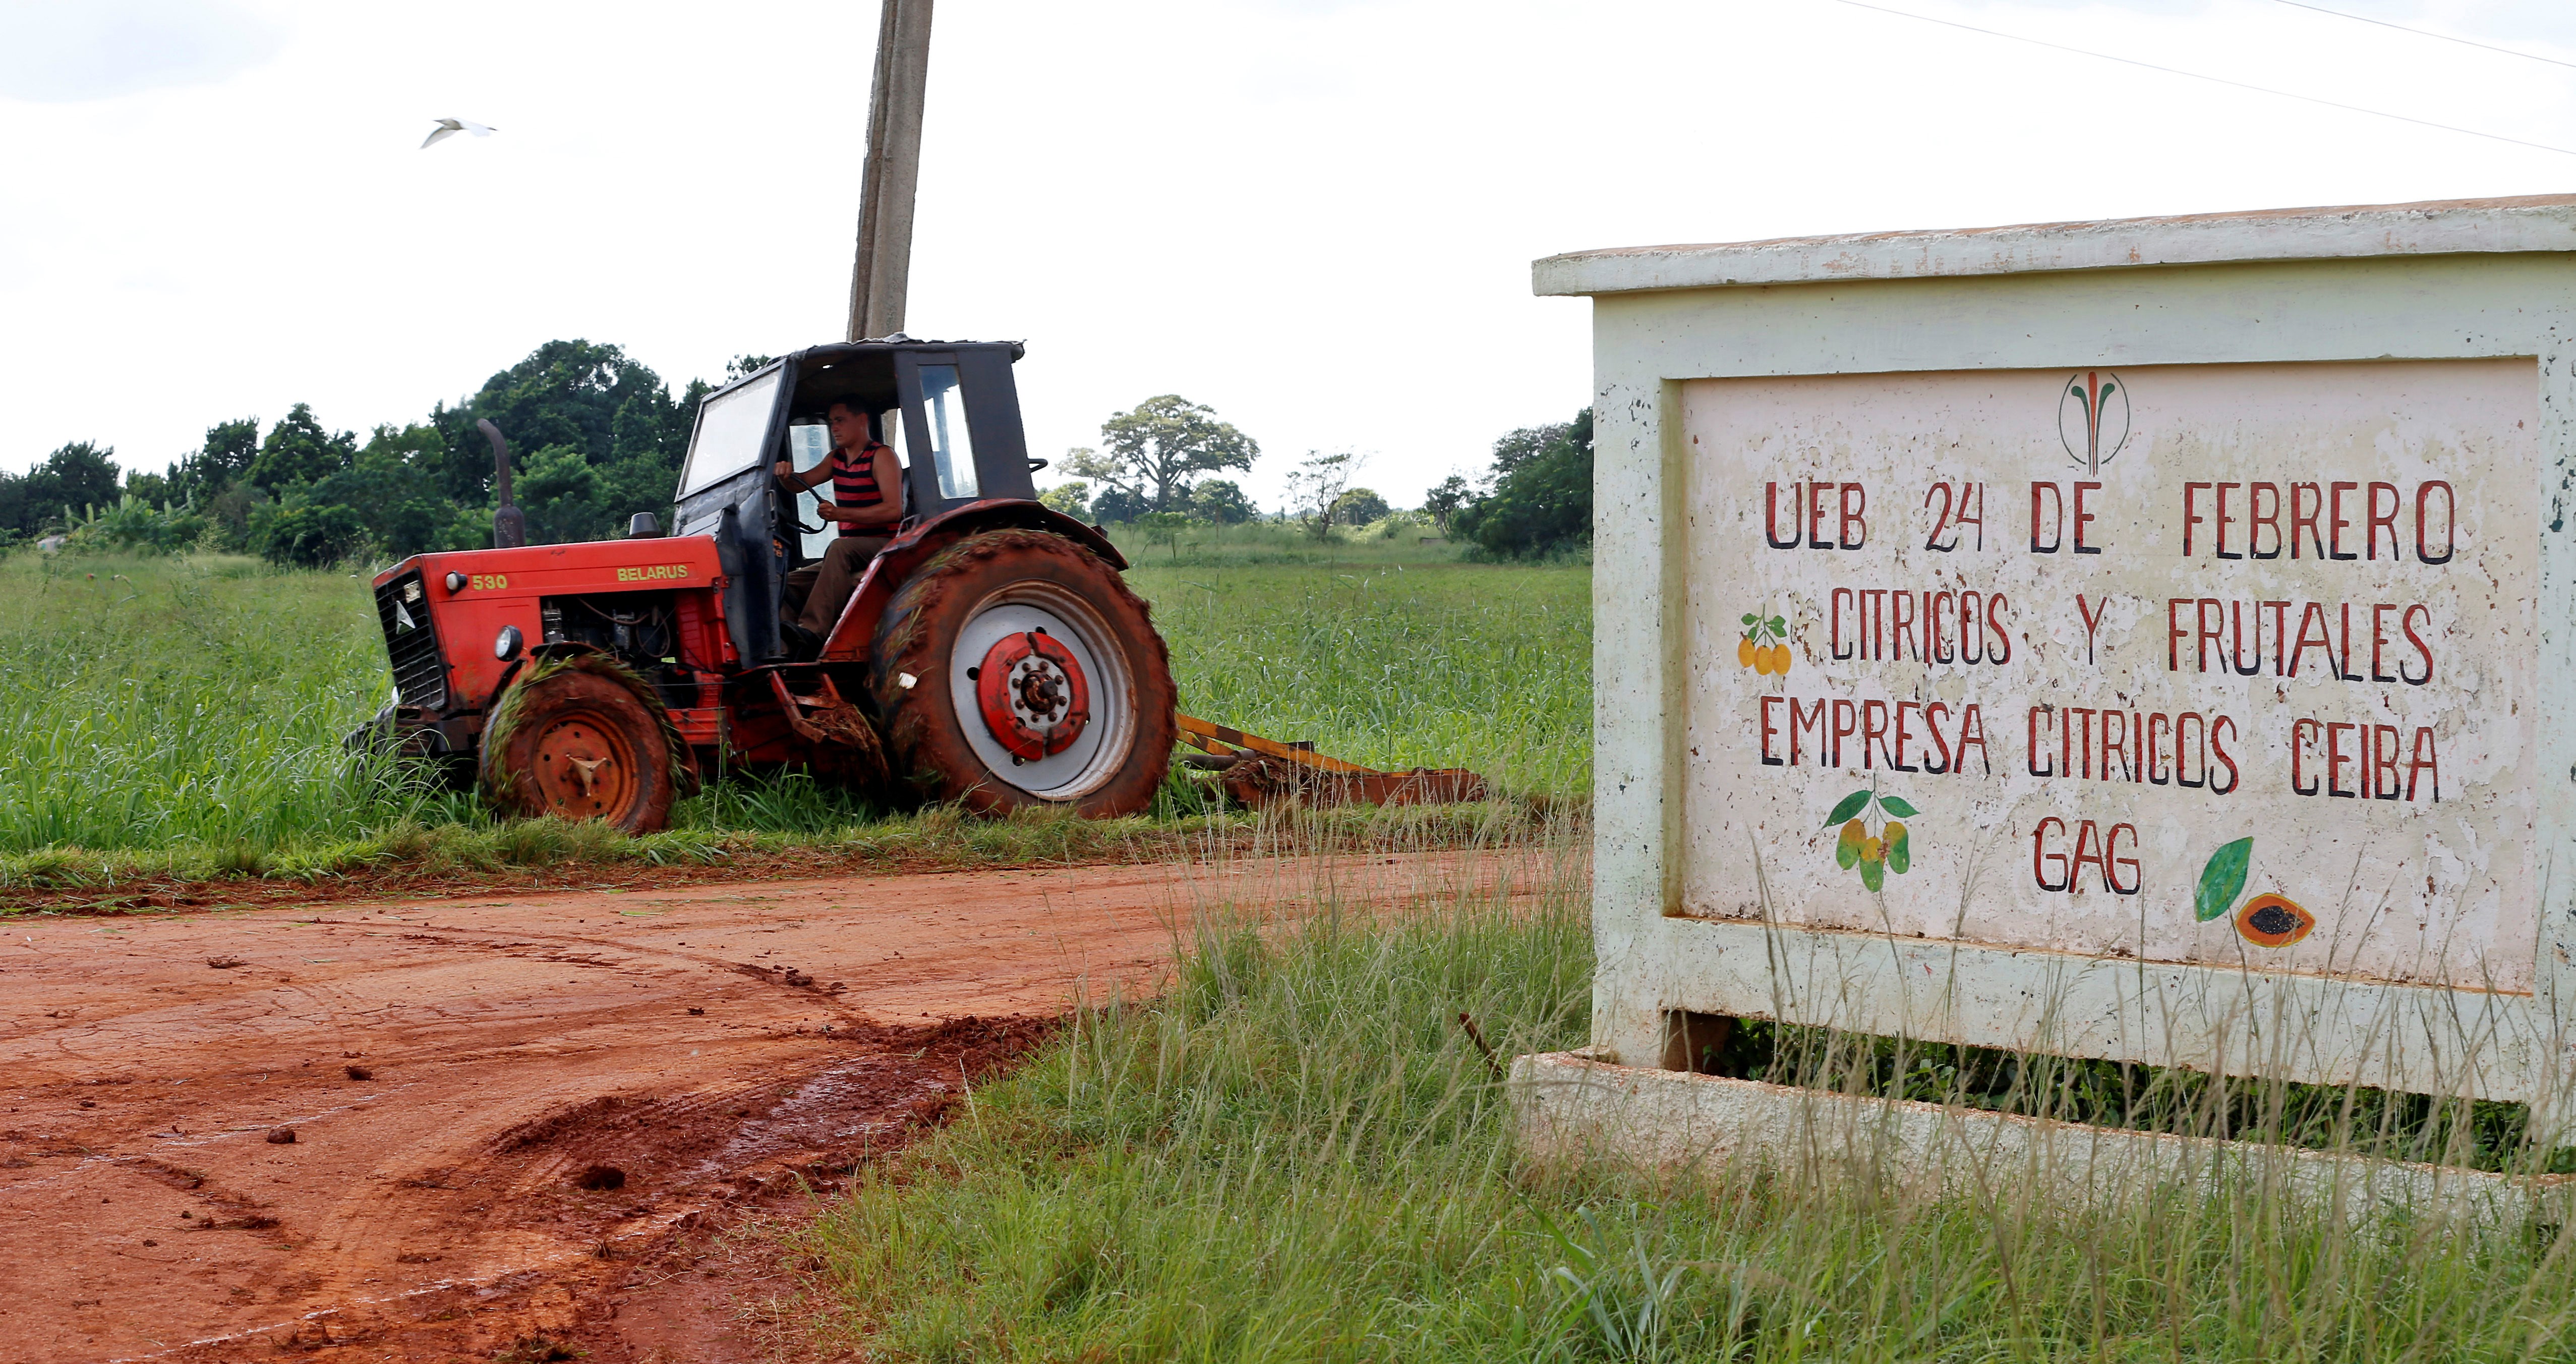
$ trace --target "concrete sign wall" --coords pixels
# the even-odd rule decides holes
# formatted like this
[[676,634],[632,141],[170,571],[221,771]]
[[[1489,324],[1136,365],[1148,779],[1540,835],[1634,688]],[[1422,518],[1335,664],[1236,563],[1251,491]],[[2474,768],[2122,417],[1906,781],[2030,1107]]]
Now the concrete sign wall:
[[2535,717],[2534,364],[2505,360],[2367,364],[2218,365],[1692,382],[1683,391],[1693,521],[1683,911],[1744,920],[1763,916],[1745,865],[1757,849],[1779,922],[1990,944],[2528,991],[2532,981],[2533,884],[2527,747]]
[[1597,297],[1598,1040],[1629,1064],[1653,1064],[1675,1011],[1728,1014],[2206,1068],[2545,1100],[2565,1059],[2559,985],[2569,954],[2567,841],[2576,752],[2549,719],[2571,705],[2566,324],[2576,320],[2576,208],[2553,199],[1594,254],[1540,262],[1541,290]]

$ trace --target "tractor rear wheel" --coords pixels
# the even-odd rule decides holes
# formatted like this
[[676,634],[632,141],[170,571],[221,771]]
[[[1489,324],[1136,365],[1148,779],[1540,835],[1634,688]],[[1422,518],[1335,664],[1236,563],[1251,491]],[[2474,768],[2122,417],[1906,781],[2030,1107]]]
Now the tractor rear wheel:
[[628,833],[655,832],[665,827],[675,795],[674,763],[659,712],[627,682],[607,669],[595,670],[576,657],[551,668],[533,668],[509,686],[484,739],[480,762],[481,784],[487,801],[506,814],[528,817],[549,815],[568,820],[601,819]]
[[1151,626],[1150,611],[1107,563],[1066,537],[1032,530],[999,530],[970,535],[938,553],[909,579],[890,604],[873,646],[873,683],[896,773],[924,795],[986,813],[1069,805],[1088,818],[1121,817],[1147,808],[1167,774],[1175,738],[1174,695],[1164,642]]

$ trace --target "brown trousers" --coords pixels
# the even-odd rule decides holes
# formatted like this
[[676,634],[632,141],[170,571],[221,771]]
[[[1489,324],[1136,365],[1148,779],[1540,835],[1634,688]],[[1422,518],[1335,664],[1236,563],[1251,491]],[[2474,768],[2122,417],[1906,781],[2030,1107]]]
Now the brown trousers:
[[819,635],[828,636],[870,561],[890,543],[891,537],[841,535],[832,542],[817,565],[793,571],[789,576],[791,583],[811,574],[812,585],[797,623]]

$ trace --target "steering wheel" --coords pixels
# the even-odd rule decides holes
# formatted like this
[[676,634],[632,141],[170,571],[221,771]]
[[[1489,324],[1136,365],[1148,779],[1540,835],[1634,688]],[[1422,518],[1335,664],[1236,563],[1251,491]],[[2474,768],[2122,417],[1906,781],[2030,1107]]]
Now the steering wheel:
[[825,530],[824,526],[808,526],[799,519],[795,512],[796,498],[803,490],[792,487],[783,479],[773,473],[773,481],[776,491],[783,495],[778,503],[777,518],[804,534],[818,534]]

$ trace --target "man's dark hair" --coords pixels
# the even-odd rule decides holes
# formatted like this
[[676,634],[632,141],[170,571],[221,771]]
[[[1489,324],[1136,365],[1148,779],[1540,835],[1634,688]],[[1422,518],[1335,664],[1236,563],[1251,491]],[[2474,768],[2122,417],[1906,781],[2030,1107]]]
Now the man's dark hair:
[[839,395],[828,400],[825,411],[827,415],[830,409],[835,406],[845,408],[853,414],[864,418],[872,415],[861,400],[853,395]]

